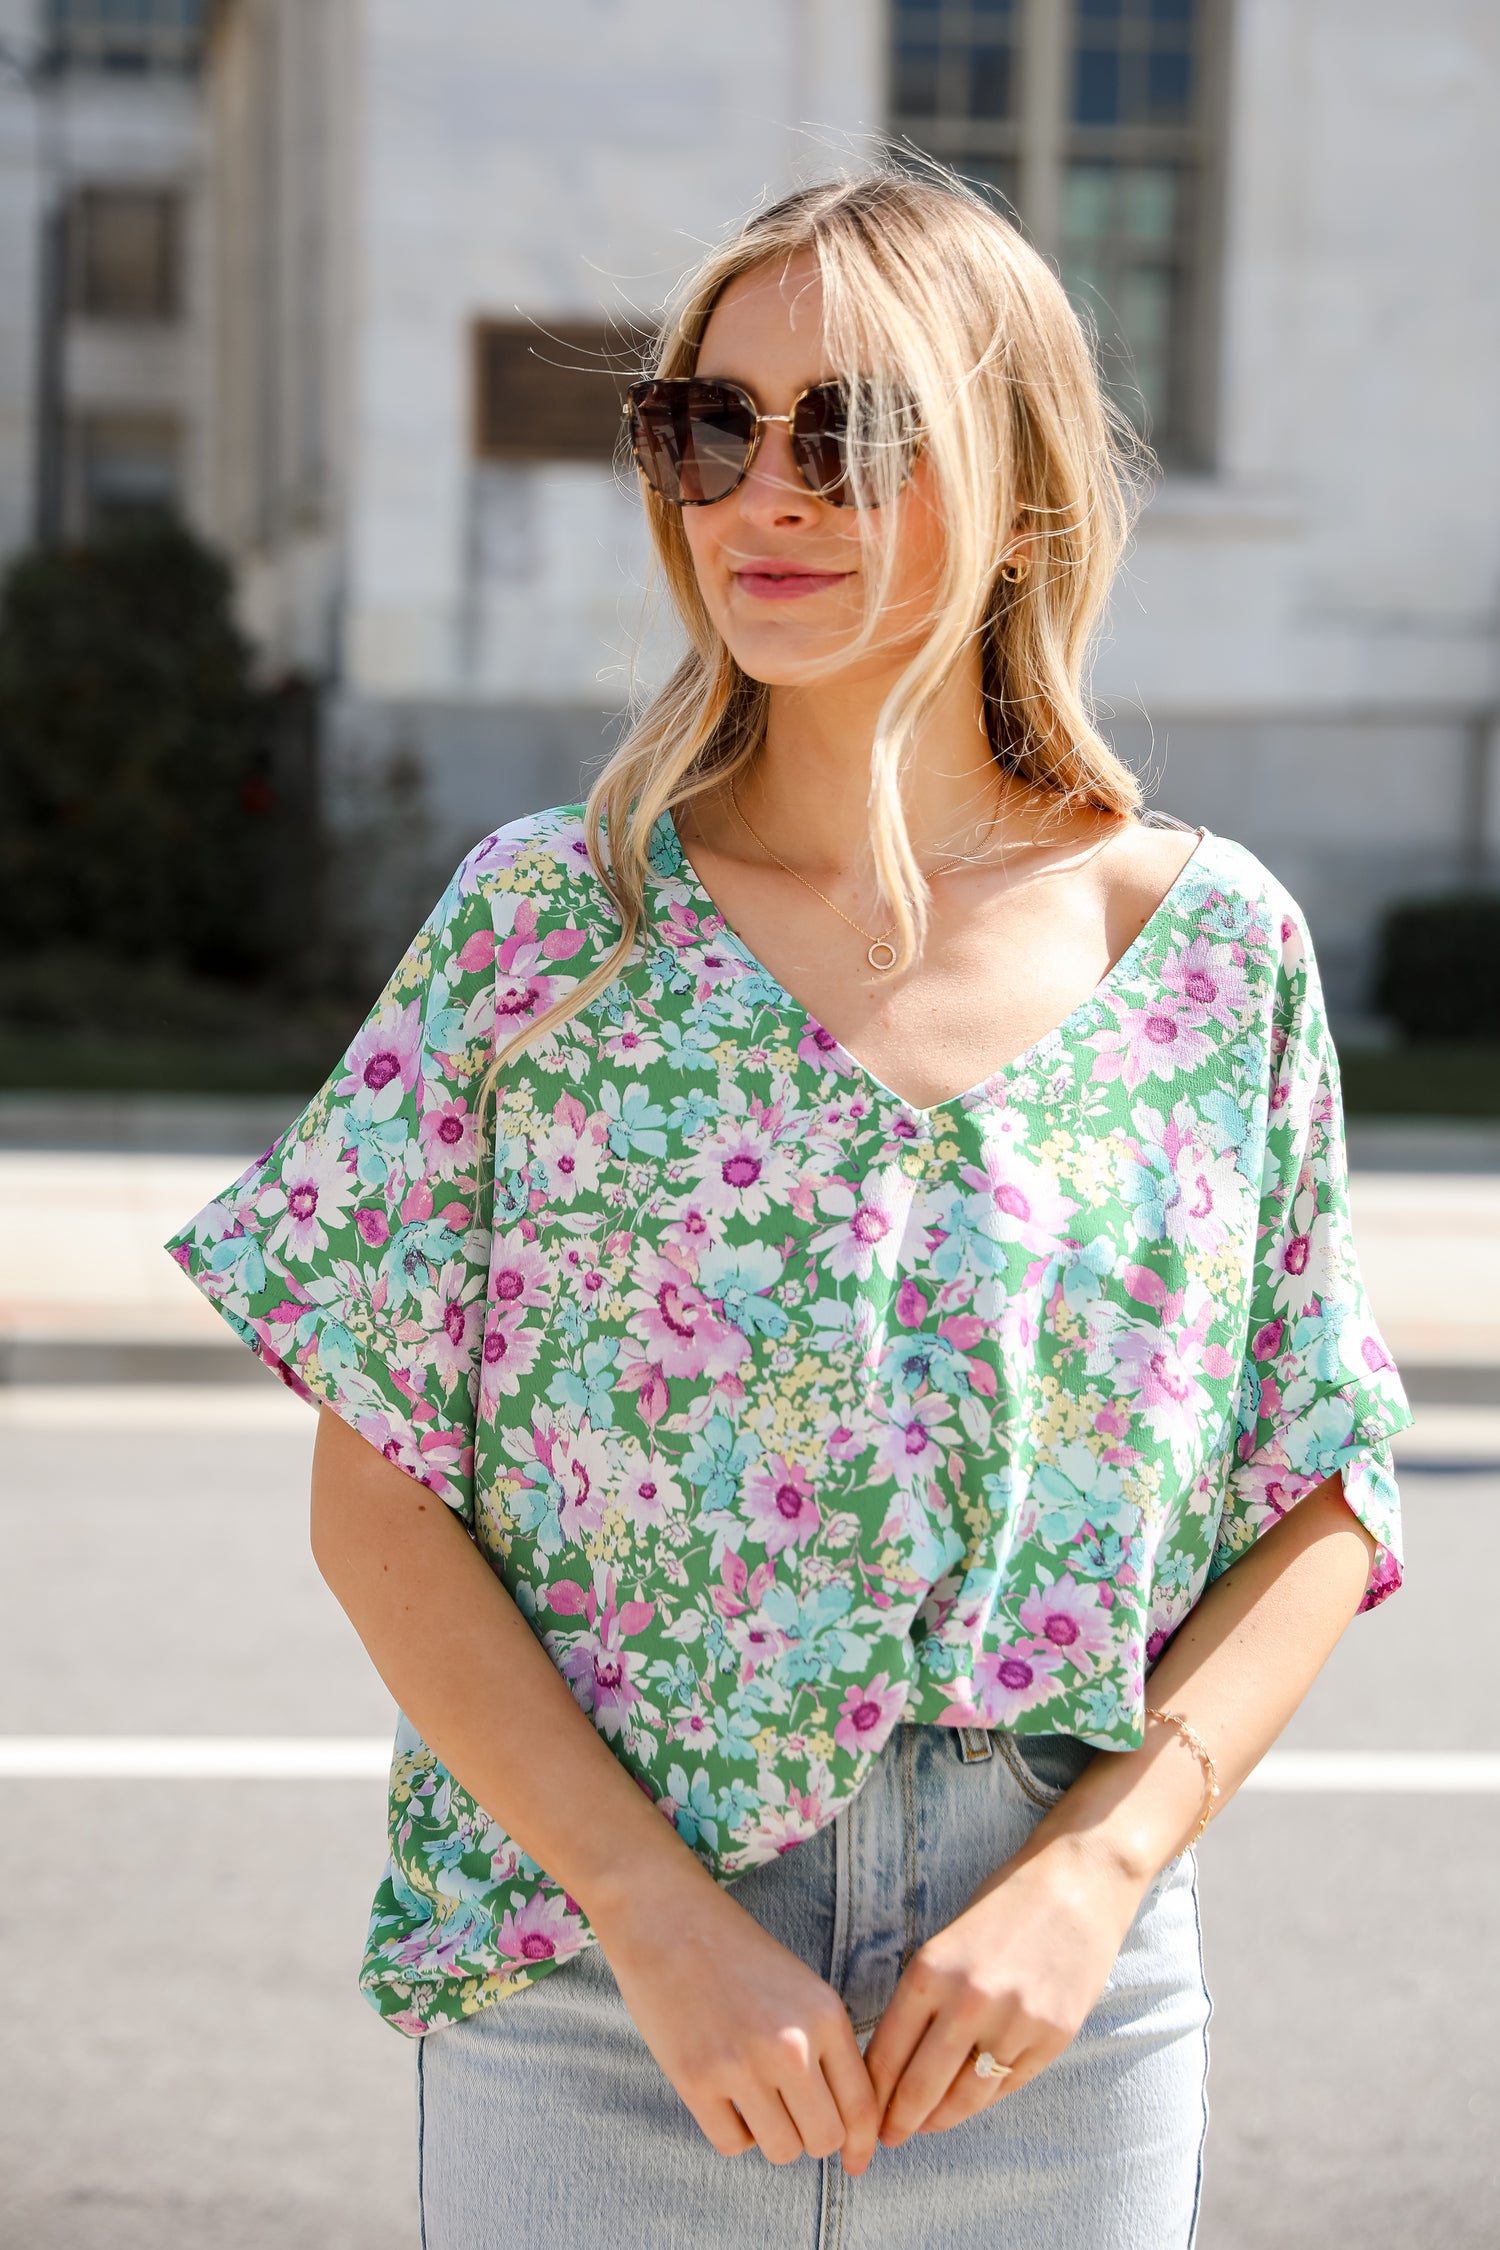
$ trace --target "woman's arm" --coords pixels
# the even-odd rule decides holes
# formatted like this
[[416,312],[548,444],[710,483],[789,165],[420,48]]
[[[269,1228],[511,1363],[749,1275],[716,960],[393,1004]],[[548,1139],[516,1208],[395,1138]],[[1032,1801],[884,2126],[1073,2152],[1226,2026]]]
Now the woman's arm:
[[[894,2147],[915,2131],[940,2131],[1027,2083],[1063,2051],[1095,2004],[1147,1888],[1191,1835],[1202,1809],[1207,1776],[1179,1729],[1151,1721],[1139,1751],[1097,1754],[1010,1861],[982,1884],[963,1914],[914,1955],[865,2053],[883,2118],[881,2142]],[[1222,1810],[1282,1731],[1357,1610],[1377,1543],[1349,1509],[1336,1476],[1305,1497],[1206,1589],[1147,1677],[1147,1703],[1180,1713],[1202,1736],[1215,1762]],[[969,2064],[975,2044],[1020,2065],[997,2092]]]
[[610,1751],[482,1554],[446,1505],[394,1466],[325,1406],[321,1412],[313,1466],[311,1535],[315,1560],[403,1712],[450,1773],[584,1909],[603,1946],[632,2015],[656,2059],[713,2145],[727,2155],[758,2145],[774,2163],[841,2150],[846,2167],[862,2172],[872,2155],[878,2114],[848,2016],[833,1990],[775,1940],[722,1889]]

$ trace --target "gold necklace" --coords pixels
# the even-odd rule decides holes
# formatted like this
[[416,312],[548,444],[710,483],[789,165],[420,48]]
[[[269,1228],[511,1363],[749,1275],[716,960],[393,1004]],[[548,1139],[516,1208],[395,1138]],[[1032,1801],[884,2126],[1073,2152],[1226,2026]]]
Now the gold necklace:
[[[889,932],[876,936],[866,930],[815,885],[786,863],[758,833],[740,807],[733,778],[728,783],[729,802],[741,824],[760,847],[780,868],[817,897],[867,942],[867,960],[872,969],[880,973],[887,973],[894,968],[897,958],[896,950],[889,942]],[[956,870],[969,862],[961,858],[944,867],[933,870],[927,879]],[[876,958],[881,953],[887,958]]]

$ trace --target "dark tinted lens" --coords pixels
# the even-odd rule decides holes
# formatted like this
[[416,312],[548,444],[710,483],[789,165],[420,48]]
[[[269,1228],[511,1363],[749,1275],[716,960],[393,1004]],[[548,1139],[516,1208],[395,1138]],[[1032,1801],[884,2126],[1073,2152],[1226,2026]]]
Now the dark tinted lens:
[[665,379],[640,385],[632,393],[632,431],[637,459],[655,491],[676,504],[701,504],[724,498],[743,477],[755,430],[755,409],[746,394],[733,385],[693,378]]
[[849,397],[838,383],[830,383],[810,389],[797,404],[791,436],[794,455],[805,479],[830,505],[856,505],[855,479],[850,476],[850,443],[858,447],[867,490],[876,500],[899,487],[909,474],[918,449],[917,420],[913,404],[902,391],[865,385],[858,394],[858,422],[851,439]]
[[825,384],[806,392],[797,403],[791,431],[791,444],[795,460],[806,482],[828,503],[841,506],[852,504],[846,477],[847,403],[838,384]]

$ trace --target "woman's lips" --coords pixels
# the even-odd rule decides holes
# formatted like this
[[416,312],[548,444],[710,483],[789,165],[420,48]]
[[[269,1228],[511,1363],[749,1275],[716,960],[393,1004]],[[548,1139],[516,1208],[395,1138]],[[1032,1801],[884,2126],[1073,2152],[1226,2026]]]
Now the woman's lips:
[[800,570],[779,572],[768,565],[735,571],[733,575],[736,586],[754,599],[765,601],[788,601],[829,590],[843,583],[850,572],[815,572]]

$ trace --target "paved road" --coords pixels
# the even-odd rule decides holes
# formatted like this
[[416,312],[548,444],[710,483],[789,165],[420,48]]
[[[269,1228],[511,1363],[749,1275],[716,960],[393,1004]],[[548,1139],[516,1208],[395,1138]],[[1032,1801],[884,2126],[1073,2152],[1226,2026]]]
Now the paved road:
[[[0,2239],[23,2250],[415,2250],[410,2048],[369,2012],[353,1987],[366,1903],[383,1851],[378,1781],[9,1783],[0,1851],[0,1957],[7,1963],[7,2033],[0,2045]],[[1494,1869],[1500,1857],[1500,1797],[1245,1795],[1200,1846],[1212,2021],[1211,2130],[1200,2250],[1491,2250],[1500,2236],[1500,2061],[1492,2026],[1500,1960]],[[304,1499],[312,1417],[267,1382],[265,1392],[14,1393],[0,1404],[0,1730],[9,1733],[369,1734],[389,1727],[389,1702],[306,1555]],[[1412,1475],[1406,1485],[1409,1584],[1387,1606],[1356,1621],[1283,1740],[1286,1748],[1498,1749],[1491,1632],[1476,1607],[1491,1567],[1500,1477]]]

